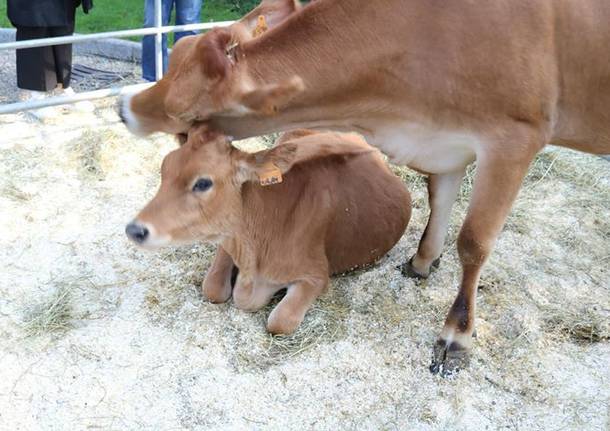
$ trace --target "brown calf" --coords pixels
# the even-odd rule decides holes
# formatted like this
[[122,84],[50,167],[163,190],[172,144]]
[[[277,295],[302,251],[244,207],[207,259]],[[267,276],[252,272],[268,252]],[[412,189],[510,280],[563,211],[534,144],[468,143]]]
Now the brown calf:
[[[169,154],[163,161],[161,186],[156,196],[126,228],[127,236],[144,248],[196,240],[211,241],[219,244],[218,253],[203,285],[203,294],[213,302],[224,302],[231,297],[231,278],[234,264],[240,269],[232,295],[237,308],[253,311],[265,306],[277,291],[287,287],[287,293],[269,316],[267,328],[272,333],[289,334],[295,330],[314,301],[327,287],[329,274],[339,273],[374,262],[390,250],[403,234],[411,214],[410,197],[404,185],[388,168],[379,153],[355,134],[320,133],[301,131],[286,134],[275,148],[253,154],[242,152],[230,145],[224,136],[208,132],[206,127],[189,131],[187,144]],[[273,184],[265,187],[260,182]]]
[[284,5],[284,20],[254,40],[239,27],[219,30],[177,44],[167,76],[152,88],[122,100],[122,115],[129,129],[142,134],[158,131],[183,134],[194,121],[206,120],[214,127],[238,138],[301,127],[358,131],[396,162],[429,174],[430,218],[416,253],[404,267],[406,273],[426,277],[441,253],[452,208],[466,166],[476,159],[477,172],[469,209],[457,242],[462,268],[462,283],[434,350],[432,371],[451,372],[464,362],[471,347],[474,328],[476,290],[481,270],[491,251],[534,155],[549,143],[598,154],[610,154],[610,63],[607,56],[610,43],[610,3],[606,0],[496,0],[482,1],[460,0],[318,0],[297,11],[292,0],[267,1],[266,4]]

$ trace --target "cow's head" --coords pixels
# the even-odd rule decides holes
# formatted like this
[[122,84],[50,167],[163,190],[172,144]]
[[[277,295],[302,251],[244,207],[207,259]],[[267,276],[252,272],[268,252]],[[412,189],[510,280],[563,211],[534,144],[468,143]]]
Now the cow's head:
[[186,243],[198,240],[215,242],[232,235],[242,216],[242,186],[245,182],[265,180],[270,165],[282,173],[286,173],[299,159],[311,157],[310,151],[299,153],[295,144],[288,142],[273,148],[255,153],[243,152],[231,145],[230,140],[223,135],[208,130],[206,126],[196,126],[190,129],[186,143],[166,156],[161,166],[161,185],[155,196],[126,228],[126,235],[138,245],[149,248],[175,243]]
[[227,28],[217,28],[201,35],[182,38],[174,47],[170,56],[167,74],[153,86],[139,93],[123,95],[119,103],[120,117],[131,132],[138,135],[146,135],[158,131],[180,135],[186,133],[194,122],[206,120],[212,114],[238,115],[248,111],[271,113],[287,99],[303,90],[302,81],[297,77],[272,85],[255,87],[252,79],[240,64],[237,47],[264,32],[260,31],[261,19],[265,30],[276,26],[300,7],[297,0],[264,0],[261,4],[237,23]]

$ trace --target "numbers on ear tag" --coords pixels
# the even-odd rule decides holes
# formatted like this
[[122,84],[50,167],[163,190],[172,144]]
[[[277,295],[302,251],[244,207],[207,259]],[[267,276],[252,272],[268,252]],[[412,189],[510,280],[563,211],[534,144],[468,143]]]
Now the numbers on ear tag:
[[261,186],[268,186],[281,183],[283,180],[282,174],[280,170],[276,165],[271,162],[266,162],[262,167],[258,175]]

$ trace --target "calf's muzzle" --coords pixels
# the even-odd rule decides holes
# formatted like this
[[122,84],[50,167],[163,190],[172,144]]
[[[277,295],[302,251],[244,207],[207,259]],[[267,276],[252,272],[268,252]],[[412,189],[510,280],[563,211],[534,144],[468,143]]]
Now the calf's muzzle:
[[138,244],[142,244],[147,239],[149,235],[149,231],[147,227],[141,224],[136,221],[134,221],[126,225],[125,232],[129,239],[133,241]]

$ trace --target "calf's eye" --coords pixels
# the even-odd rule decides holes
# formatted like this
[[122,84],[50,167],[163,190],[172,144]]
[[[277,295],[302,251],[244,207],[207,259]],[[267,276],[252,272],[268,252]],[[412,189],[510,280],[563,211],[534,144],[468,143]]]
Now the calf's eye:
[[192,188],[193,193],[194,192],[202,192],[206,191],[212,187],[213,183],[211,179],[207,178],[199,178],[195,183]]

